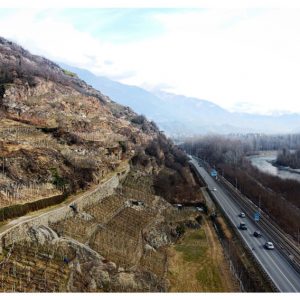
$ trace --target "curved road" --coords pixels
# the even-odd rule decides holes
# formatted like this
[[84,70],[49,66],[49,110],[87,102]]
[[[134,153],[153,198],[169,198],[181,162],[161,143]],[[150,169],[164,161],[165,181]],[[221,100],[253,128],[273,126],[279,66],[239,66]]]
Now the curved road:
[[238,226],[240,222],[245,222],[249,230],[239,230],[240,235],[253,254],[280,292],[300,292],[300,275],[281,254],[276,248],[276,243],[274,250],[266,250],[263,246],[266,241],[271,241],[263,230],[260,229],[262,236],[261,238],[254,238],[253,233],[257,228],[256,222],[252,218],[254,216],[246,216],[246,218],[240,218],[239,215],[241,209],[231,197],[229,193],[224,190],[220,184],[211,177],[205,169],[198,164],[197,160],[191,157],[191,162],[205,181],[209,189],[216,188],[216,191],[212,191],[218,203],[222,208],[233,225]]

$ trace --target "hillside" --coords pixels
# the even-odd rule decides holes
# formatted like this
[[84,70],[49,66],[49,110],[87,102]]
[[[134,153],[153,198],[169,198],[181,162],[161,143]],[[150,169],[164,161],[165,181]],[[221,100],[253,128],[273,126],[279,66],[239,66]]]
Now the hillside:
[[168,257],[167,247],[178,240],[186,227],[199,228],[200,224],[196,219],[200,215],[195,210],[179,211],[169,203],[203,203],[201,191],[189,167],[186,155],[161,133],[156,124],[137,114],[127,107],[121,106],[87,84],[75,75],[44,58],[33,55],[19,46],[0,37],[0,221],[0,272],[2,276],[0,291],[167,291],[170,287],[167,279]]
[[[84,188],[115,169],[121,161],[133,159],[138,164],[142,156],[144,167],[158,174],[167,161],[170,168],[179,161],[182,167],[186,169],[187,161],[183,154],[169,141],[159,131],[155,124],[147,121],[144,117],[138,115],[128,108],[117,104],[85,83],[72,73],[62,69],[55,64],[43,58],[31,54],[17,45],[1,39],[0,44],[0,64],[1,96],[0,100],[1,128],[1,148],[2,166],[1,185],[6,194],[13,198],[22,198],[22,195],[12,195],[11,187],[18,185],[18,190],[21,191],[34,183],[36,188],[62,189],[68,192],[72,192]],[[156,141],[154,149],[145,155],[145,149]]]

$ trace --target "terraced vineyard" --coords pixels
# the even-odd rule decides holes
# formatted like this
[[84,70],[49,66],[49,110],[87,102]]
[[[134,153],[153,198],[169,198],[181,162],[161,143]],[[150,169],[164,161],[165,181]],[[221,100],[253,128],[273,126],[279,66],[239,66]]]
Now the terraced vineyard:
[[105,198],[100,204],[91,206],[85,210],[85,211],[96,219],[98,223],[103,224],[105,224],[114,217],[117,213],[123,209],[124,209],[125,205],[126,198],[118,194]]
[[56,231],[59,235],[63,236],[70,237],[82,243],[84,243],[88,242],[91,231],[97,224],[95,221],[91,220],[85,220],[79,217],[75,217],[73,218],[69,218],[60,222],[51,225],[52,229]]
[[42,292],[57,292],[62,290],[65,285],[68,278],[69,270],[66,264],[63,260],[63,253],[58,251],[54,251],[53,247],[37,245],[36,243],[20,243],[14,245],[8,249],[9,254],[6,259],[0,263],[0,292],[33,292],[37,291]]
[[143,175],[145,174],[133,173],[132,172],[128,174],[123,185],[125,187],[136,189],[144,192],[150,194],[154,194],[153,183],[153,176],[149,175],[147,176]]
[[[167,283],[168,255],[167,248],[174,239],[171,232],[176,232],[177,222],[184,220],[195,215],[191,212],[180,211],[153,193],[151,186],[146,187],[151,181],[150,176],[135,176],[131,175],[118,187],[115,194],[80,209],[70,207],[73,213],[61,221],[49,224],[49,228],[45,227],[37,231],[32,242],[14,244],[11,249],[4,249],[3,257],[0,256],[0,276],[2,276],[1,291],[42,291],[46,292],[61,291],[146,291],[167,291]],[[50,234],[52,241],[47,242]],[[39,239],[45,242],[35,242]],[[101,268],[97,267],[100,261]]]
[[148,213],[149,212],[140,211],[130,208],[126,208],[119,212],[111,221],[107,223],[105,227],[99,229],[94,238],[90,243],[91,248],[102,254],[109,259],[124,267],[131,267],[137,264],[143,253],[143,248],[142,231],[152,220],[154,216]]

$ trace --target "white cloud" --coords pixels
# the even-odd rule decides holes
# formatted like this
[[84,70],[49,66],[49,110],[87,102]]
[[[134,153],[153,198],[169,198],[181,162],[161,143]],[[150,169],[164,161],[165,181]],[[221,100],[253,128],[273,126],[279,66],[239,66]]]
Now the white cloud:
[[43,55],[51,59],[86,68],[97,73],[113,78],[122,78],[122,82],[152,88],[168,86],[167,90],[212,101],[224,107],[234,109],[238,103],[252,103],[252,111],[267,112],[278,110],[300,112],[298,101],[300,97],[299,81],[300,59],[300,10],[270,10],[261,12],[242,10],[208,10],[174,14],[157,14],[152,22],[159,22],[164,29],[163,34],[145,40],[118,44],[105,42],[99,37],[92,36],[89,32],[82,32],[66,21],[52,18],[36,18],[38,10],[21,11],[9,17],[0,19],[0,35],[13,39],[35,53]]

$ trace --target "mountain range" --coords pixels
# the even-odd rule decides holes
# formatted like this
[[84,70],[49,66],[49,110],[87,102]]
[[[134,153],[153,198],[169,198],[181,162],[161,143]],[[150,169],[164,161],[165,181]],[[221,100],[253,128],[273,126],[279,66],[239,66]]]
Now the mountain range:
[[231,112],[209,101],[185,96],[168,93],[161,91],[150,92],[140,87],[128,85],[115,81],[103,76],[98,76],[87,70],[59,63],[62,67],[75,73],[86,82],[101,91],[115,101],[123,105],[128,106],[138,113],[144,115],[148,118],[156,122],[159,127],[169,136],[175,138],[212,133],[212,134],[247,133],[265,133],[269,134],[284,133],[295,133],[300,131],[300,114],[265,115]]

